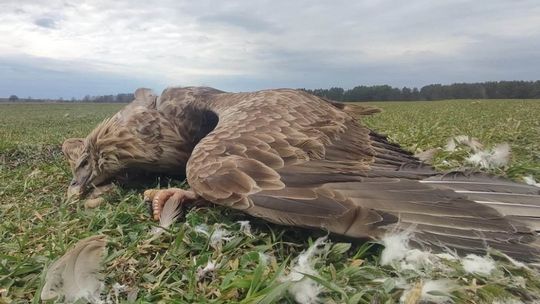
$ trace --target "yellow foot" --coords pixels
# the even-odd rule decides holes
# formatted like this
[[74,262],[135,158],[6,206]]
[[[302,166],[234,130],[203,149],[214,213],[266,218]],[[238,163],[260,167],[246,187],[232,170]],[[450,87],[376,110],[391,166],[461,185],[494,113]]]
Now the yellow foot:
[[198,198],[194,192],[177,188],[170,188],[168,189],[152,189],[144,191],[144,202],[151,202],[152,213],[154,220],[159,220],[163,207],[168,200],[178,201],[181,205],[188,201],[192,201]]

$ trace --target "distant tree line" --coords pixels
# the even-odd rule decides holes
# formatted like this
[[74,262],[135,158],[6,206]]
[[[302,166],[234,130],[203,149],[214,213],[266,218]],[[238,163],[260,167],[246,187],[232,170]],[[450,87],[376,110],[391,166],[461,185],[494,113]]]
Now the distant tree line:
[[[397,88],[386,85],[378,85],[370,86],[360,85],[348,90],[338,87],[333,87],[329,89],[301,89],[315,95],[338,101],[387,101],[391,100],[402,101],[425,100],[460,99],[529,99],[536,98],[540,99],[540,80],[538,81],[499,81],[476,83],[456,83],[448,85],[436,84],[427,85],[419,89],[405,87],[401,88]],[[8,98],[0,98],[0,101],[19,102],[84,102],[107,103],[126,103],[130,102],[134,99],[134,95],[130,93],[120,93],[122,94],[93,96],[87,95],[80,99],[72,98],[66,101],[62,98],[56,99],[37,99],[29,97],[23,99],[13,94]]]
[[108,103],[126,103],[130,102],[134,100],[134,94],[128,93],[122,93],[120,94],[113,95],[109,95],[93,96],[87,95],[81,100],[84,102]]
[[421,89],[404,87],[402,88],[395,88],[388,85],[358,86],[348,90],[338,87],[333,87],[329,89],[302,89],[315,95],[338,101],[383,101],[396,100],[401,101],[424,100],[461,99],[525,99],[540,98],[540,81],[499,81],[497,82],[467,83],[458,83],[447,85],[433,84],[422,87]]
[[0,101],[9,102],[82,102],[105,103],[128,103],[134,100],[134,94],[130,93],[120,93],[122,94],[110,95],[105,95],[93,96],[87,95],[80,99],[73,98],[66,100],[62,98],[54,99],[32,98],[33,97],[21,98],[16,95],[12,95],[7,98],[1,99],[0,97]]

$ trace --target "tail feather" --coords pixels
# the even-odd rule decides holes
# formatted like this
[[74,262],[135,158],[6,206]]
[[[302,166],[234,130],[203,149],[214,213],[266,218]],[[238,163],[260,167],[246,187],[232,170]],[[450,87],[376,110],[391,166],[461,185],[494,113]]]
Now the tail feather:
[[528,242],[524,240],[520,243],[509,241],[503,241],[486,238],[472,238],[459,235],[448,235],[430,232],[426,232],[422,231],[414,235],[412,241],[422,248],[426,243],[430,248],[437,247],[442,251],[449,249],[454,250],[461,255],[470,253],[485,254],[487,247],[498,250],[514,258],[524,262],[538,262],[538,257],[540,253],[540,246],[533,242]]
[[[513,215],[508,217],[512,219],[512,220],[521,222],[531,229],[536,231],[539,232],[540,230],[540,217],[534,216],[515,216]],[[539,249],[540,248],[540,244],[538,244]]]
[[495,209],[503,215],[525,224],[533,230],[540,231],[540,188],[527,184],[514,182],[503,178],[490,176],[482,173],[473,173],[453,172],[448,174],[433,176],[421,181],[423,183],[439,189],[450,189],[465,196],[469,199],[490,207]]

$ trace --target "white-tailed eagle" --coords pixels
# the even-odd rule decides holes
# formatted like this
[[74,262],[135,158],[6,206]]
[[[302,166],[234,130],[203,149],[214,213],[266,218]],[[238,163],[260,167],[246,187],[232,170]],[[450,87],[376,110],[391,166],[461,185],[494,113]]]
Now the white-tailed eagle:
[[540,203],[539,188],[479,173],[437,172],[382,136],[359,123],[358,114],[370,113],[370,109],[332,102],[298,90],[286,89],[270,90],[248,93],[228,93],[207,87],[168,88],[159,97],[144,89],[138,90],[134,101],[111,118],[104,121],[84,139],[65,142],[64,151],[71,161],[74,175],[69,194],[83,194],[94,186],[106,185],[123,170],[134,169],[170,174],[186,173],[189,190],[171,189],[145,192],[154,204],[155,217],[159,217],[160,208],[170,198],[186,202],[202,198],[215,204],[241,210],[246,213],[279,224],[311,228],[322,228],[334,233],[357,238],[379,239],[388,232],[414,228],[413,242],[420,246],[426,245],[433,248],[450,248],[462,252],[484,252],[489,246],[524,261],[538,261],[540,250],[535,230],[539,229]]

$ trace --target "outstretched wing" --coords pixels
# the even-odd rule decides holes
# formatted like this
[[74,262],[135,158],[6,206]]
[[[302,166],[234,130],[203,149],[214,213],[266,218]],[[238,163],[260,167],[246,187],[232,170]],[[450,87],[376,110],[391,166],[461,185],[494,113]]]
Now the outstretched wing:
[[216,95],[208,107],[218,115],[219,121],[215,129],[199,142],[188,161],[187,170],[188,181],[194,191],[209,201],[241,210],[275,223],[304,227],[325,228],[332,232],[353,237],[379,238],[390,230],[414,225],[417,232],[415,241],[433,246],[445,246],[466,251],[481,251],[487,246],[494,247],[517,257],[531,259],[530,252],[537,256],[537,250],[527,244],[536,240],[530,229],[503,216],[493,208],[470,200],[450,189],[438,188],[419,180],[438,174],[429,167],[422,165],[414,157],[358,123],[348,106],[336,105],[303,92],[292,90],[275,90],[252,93]]

